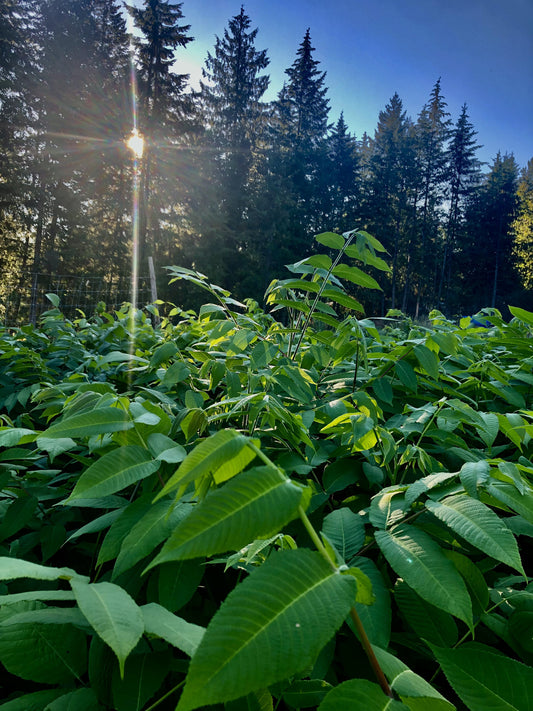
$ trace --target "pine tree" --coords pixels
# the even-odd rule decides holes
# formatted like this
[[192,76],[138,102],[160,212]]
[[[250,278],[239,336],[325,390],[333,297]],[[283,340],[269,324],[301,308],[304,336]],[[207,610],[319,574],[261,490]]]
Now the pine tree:
[[449,206],[440,266],[438,296],[439,308],[446,308],[447,292],[451,287],[451,279],[453,263],[453,254],[457,246],[459,231],[464,215],[464,208],[467,200],[480,181],[480,163],[476,156],[476,151],[482,147],[475,142],[477,133],[468,117],[466,104],[464,104],[460,115],[451,133],[451,138],[447,153],[449,177],[448,194]]
[[[533,292],[533,158],[521,173],[517,191],[517,215],[511,226],[511,231],[514,238],[513,251],[513,261],[515,270],[519,277],[522,288],[526,291]],[[528,308],[533,308],[533,303],[529,303]]]
[[258,150],[265,126],[265,108],[262,98],[269,85],[269,77],[263,73],[269,63],[266,51],[254,48],[258,29],[250,30],[251,21],[242,7],[240,13],[230,20],[222,38],[217,37],[213,54],[209,53],[206,60],[199,99],[204,113],[206,132],[203,144],[203,174],[211,184],[211,194],[216,206],[210,213],[219,217],[203,227],[200,245],[208,239],[210,249],[200,251],[199,261],[205,263],[207,254],[217,253],[217,261],[224,272],[215,274],[211,265],[207,269],[211,277],[219,279],[220,283],[239,289],[238,284],[249,272],[247,259],[252,257],[253,245],[249,228],[258,158]]

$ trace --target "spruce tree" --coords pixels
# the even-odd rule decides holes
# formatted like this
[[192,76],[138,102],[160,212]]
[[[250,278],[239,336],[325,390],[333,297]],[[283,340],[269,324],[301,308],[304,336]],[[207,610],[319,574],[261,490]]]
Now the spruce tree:
[[368,228],[382,241],[391,255],[392,267],[390,291],[384,295],[389,297],[391,308],[398,308],[398,290],[401,283],[401,276],[405,277],[406,263],[410,259],[409,240],[413,225],[413,206],[416,201],[417,189],[414,159],[414,140],[412,124],[405,112],[400,98],[396,92],[379,116],[378,124],[372,144],[369,164],[367,213],[369,217]]
[[440,217],[440,211],[445,195],[445,185],[448,177],[446,148],[450,133],[451,118],[446,109],[447,104],[443,98],[439,79],[434,85],[429,101],[421,110],[415,128],[416,165],[420,181],[419,196],[418,233],[416,259],[411,262],[411,268],[414,272],[413,281],[416,288],[416,304],[415,315],[418,315],[421,299],[426,302],[426,306],[432,306],[435,299],[436,279],[434,255],[438,248]]
[[[253,258],[254,245],[249,226],[254,203],[254,187],[260,142],[264,133],[266,108],[262,98],[269,85],[269,77],[263,73],[269,63],[266,50],[256,50],[255,43],[258,29],[251,30],[251,21],[242,7],[240,13],[229,21],[222,38],[217,37],[213,54],[209,52],[204,66],[199,99],[203,110],[206,132],[202,144],[202,174],[211,184],[210,193],[214,202],[210,215],[216,217],[201,226],[199,262],[206,263],[205,256],[216,254],[221,270],[214,271],[214,265],[208,265],[206,269],[212,278],[217,278],[223,284],[239,290],[239,284],[250,272],[248,260]],[[209,251],[204,246],[204,242],[210,245]]]
[[328,139],[328,148],[329,168],[327,172],[329,197],[331,206],[328,212],[329,228],[342,233],[357,226],[359,195],[359,157],[357,143],[354,137],[350,134],[342,112]]

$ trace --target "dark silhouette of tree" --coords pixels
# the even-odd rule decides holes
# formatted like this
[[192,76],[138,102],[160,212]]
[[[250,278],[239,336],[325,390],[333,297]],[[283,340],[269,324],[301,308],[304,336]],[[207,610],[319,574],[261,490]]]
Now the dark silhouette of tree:
[[531,295],[533,291],[533,158],[528,163],[527,167],[522,170],[517,189],[517,215],[511,226],[511,231],[514,238],[513,251],[513,261],[523,289],[530,292],[530,302],[528,307],[533,309],[533,299]]

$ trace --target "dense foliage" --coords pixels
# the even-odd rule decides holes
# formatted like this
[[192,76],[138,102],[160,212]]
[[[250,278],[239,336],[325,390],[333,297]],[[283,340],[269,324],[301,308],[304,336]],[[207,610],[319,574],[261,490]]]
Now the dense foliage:
[[154,330],[155,307],[148,314],[126,307],[113,316],[102,309],[92,318],[64,319],[57,295],[39,325],[0,333],[0,646],[2,711],[127,710],[215,708],[228,711],[314,708],[322,711],[530,709],[533,703],[533,584],[526,574],[533,531],[533,313],[512,306],[509,324],[492,308],[455,324],[435,310],[424,327],[394,312],[380,324],[350,315],[361,308],[344,286],[348,283],[379,291],[378,284],[350,259],[387,273],[380,243],[367,233],[319,234],[320,253],[290,266],[291,278],[273,281],[268,290],[269,314],[250,299],[243,304],[195,270],[173,267],[170,276],[206,293],[208,301],[197,313],[174,307]]
[[[192,91],[181,64],[196,31],[186,23],[187,3],[149,0],[128,9],[135,32],[130,42],[122,5],[116,0],[1,0],[0,5],[0,269],[9,277],[0,284],[0,301],[15,300],[35,283],[33,294],[48,274],[102,275],[115,293],[128,283],[132,254],[131,212],[135,162],[125,144],[135,122],[146,142],[138,167],[140,272],[147,275],[147,257],[153,257],[158,271],[160,296],[191,305],[183,294],[167,292],[163,265],[180,264],[200,270],[239,297],[260,298],[271,279],[280,274],[284,265],[312,252],[314,234],[326,229],[347,230],[357,225],[378,237],[392,257],[392,272],[380,276],[383,292],[368,304],[376,314],[394,307],[418,317],[437,307],[449,317],[491,305],[502,310],[508,302],[530,309],[531,261],[531,165],[521,173],[512,155],[497,155],[485,175],[477,155],[477,135],[465,105],[457,118],[449,114],[439,79],[428,93],[428,101],[412,120],[396,93],[380,113],[374,135],[353,136],[342,115],[331,120],[325,71],[315,56],[310,30],[294,42],[295,58],[274,101],[266,101],[269,58],[265,49],[255,48],[261,37],[244,10],[229,20],[206,59],[200,90]],[[21,306],[19,323],[29,314]]]

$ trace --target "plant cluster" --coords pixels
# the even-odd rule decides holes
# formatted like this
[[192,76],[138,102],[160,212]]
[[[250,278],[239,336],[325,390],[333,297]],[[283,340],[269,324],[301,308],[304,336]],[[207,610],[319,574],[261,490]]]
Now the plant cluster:
[[171,267],[171,277],[205,290],[211,299],[197,313],[173,307],[154,330],[148,314],[126,306],[113,316],[102,309],[93,317],[64,320],[56,297],[38,325],[0,333],[0,683],[5,698],[0,711],[197,709],[208,706],[225,711],[315,708],[324,711],[531,709],[533,701],[533,586],[526,572],[533,521],[533,372],[533,314],[514,306],[509,324],[494,310],[452,324],[436,311],[426,327],[394,313],[379,324],[356,316],[361,306],[346,292],[345,281],[370,289],[378,284],[346,258],[386,271],[381,244],[363,231],[317,236],[326,251],[290,266],[291,278],[272,282],[268,292],[269,314],[251,300],[241,304],[197,271]]

